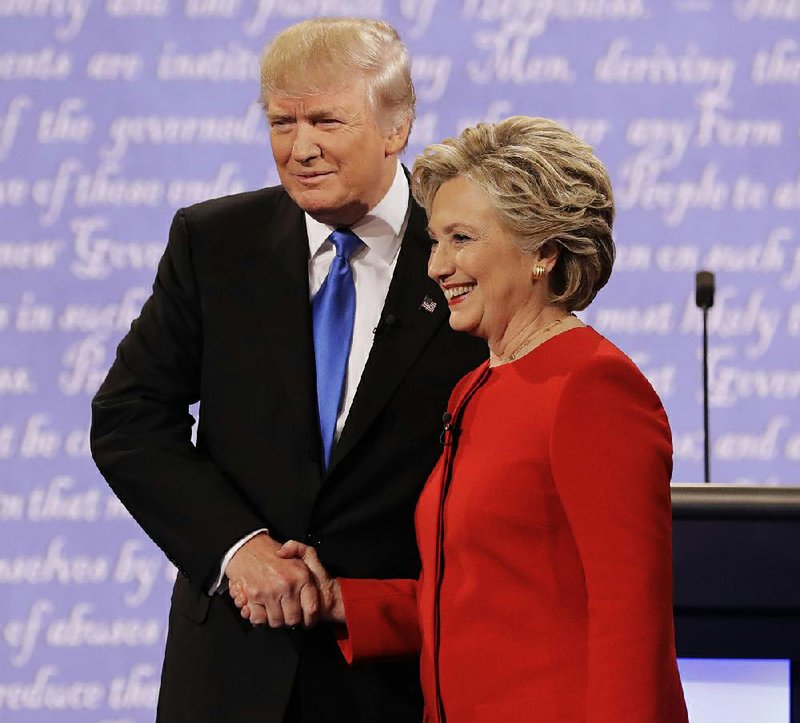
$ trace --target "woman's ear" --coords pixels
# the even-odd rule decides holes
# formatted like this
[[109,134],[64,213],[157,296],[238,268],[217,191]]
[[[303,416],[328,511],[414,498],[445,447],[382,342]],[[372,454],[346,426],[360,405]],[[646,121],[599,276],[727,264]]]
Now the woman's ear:
[[534,255],[534,266],[544,266],[546,274],[551,274],[559,257],[560,249],[560,244],[552,240],[547,240],[542,244]]

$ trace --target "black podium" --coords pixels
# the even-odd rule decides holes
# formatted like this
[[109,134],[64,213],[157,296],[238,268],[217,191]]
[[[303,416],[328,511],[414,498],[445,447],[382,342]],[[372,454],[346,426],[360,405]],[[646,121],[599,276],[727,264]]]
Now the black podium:
[[791,723],[800,723],[800,487],[778,487],[701,484],[676,484],[672,486],[674,565],[674,604],[677,650],[679,657],[790,659]]

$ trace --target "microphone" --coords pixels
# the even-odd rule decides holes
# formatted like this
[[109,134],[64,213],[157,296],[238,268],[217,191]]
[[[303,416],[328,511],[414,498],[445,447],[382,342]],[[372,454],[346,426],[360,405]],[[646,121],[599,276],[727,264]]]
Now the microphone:
[[451,429],[452,414],[448,411],[445,411],[442,416],[443,429],[440,435],[439,442],[444,446],[448,444],[447,438],[447,434]]
[[398,325],[398,320],[396,316],[390,313],[380,319],[377,325],[373,329],[374,338],[379,338],[379,337],[393,328]]
[[698,271],[696,275],[695,294],[696,305],[703,311],[703,351],[702,355],[703,371],[703,406],[704,428],[704,483],[710,483],[709,419],[708,367],[708,326],[707,322],[708,310],[714,305],[715,282],[713,273],[708,271]]
[[695,295],[696,305],[700,308],[706,310],[712,307],[714,303],[715,286],[714,273],[707,271],[698,271],[696,274],[696,280]]

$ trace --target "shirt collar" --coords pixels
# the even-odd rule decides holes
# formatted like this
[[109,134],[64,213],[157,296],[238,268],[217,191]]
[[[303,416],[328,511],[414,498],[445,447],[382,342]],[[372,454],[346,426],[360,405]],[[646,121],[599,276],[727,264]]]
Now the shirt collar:
[[[401,239],[400,235],[406,218],[409,206],[409,183],[402,166],[398,161],[394,179],[387,193],[375,207],[351,227],[368,248],[378,254],[387,264],[391,264],[398,251]],[[304,213],[309,244],[309,258],[313,258],[320,250],[326,240],[335,227],[319,222],[306,213]]]

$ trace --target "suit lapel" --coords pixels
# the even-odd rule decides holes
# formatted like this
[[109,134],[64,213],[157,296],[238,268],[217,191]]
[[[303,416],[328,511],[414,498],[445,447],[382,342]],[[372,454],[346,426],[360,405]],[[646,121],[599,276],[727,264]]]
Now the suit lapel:
[[[375,339],[342,434],[332,452],[329,473],[348,454],[386,404],[409,369],[422,352],[427,342],[448,316],[447,307],[436,284],[427,277],[426,272],[430,246],[425,228],[427,221],[423,210],[412,201],[409,220],[383,310],[382,319],[392,314],[396,323]],[[426,299],[432,300],[433,304],[422,305]]]
[[296,412],[299,428],[309,434],[309,445],[319,445],[311,311],[308,286],[308,243],[303,211],[287,196],[282,196],[265,225],[263,238],[248,260],[247,269],[248,283],[261,324],[263,346],[273,360],[273,365],[285,387]]

